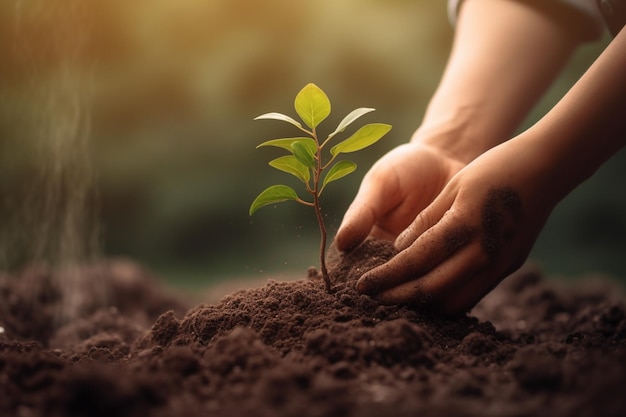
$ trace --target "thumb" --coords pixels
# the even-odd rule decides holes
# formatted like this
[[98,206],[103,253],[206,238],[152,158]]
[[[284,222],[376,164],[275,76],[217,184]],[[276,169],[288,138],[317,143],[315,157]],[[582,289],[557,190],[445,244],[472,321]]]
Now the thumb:
[[380,234],[379,230],[373,230],[382,216],[392,208],[396,200],[397,185],[390,185],[388,170],[380,168],[376,170],[375,166],[384,167],[384,165],[376,165],[365,175],[355,198],[345,214],[342,222],[335,237],[337,248],[341,251],[349,251],[355,248],[367,238],[373,231]]
[[374,211],[371,206],[366,203],[359,203],[356,199],[345,213],[344,217],[335,237],[337,248],[341,251],[350,251],[356,247],[368,237],[374,225],[376,217]]

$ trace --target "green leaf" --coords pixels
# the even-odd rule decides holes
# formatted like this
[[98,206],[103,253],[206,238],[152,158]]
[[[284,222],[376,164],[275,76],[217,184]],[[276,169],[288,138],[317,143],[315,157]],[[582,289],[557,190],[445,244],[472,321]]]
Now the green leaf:
[[269,165],[277,169],[291,174],[295,176],[303,182],[307,184],[310,179],[310,172],[307,166],[304,165],[296,156],[292,155],[287,155],[275,159],[269,162]]
[[289,116],[280,113],[274,112],[270,112],[272,113],[267,113],[256,117],[254,120],[270,119],[275,120],[284,121],[289,123],[301,129],[303,128],[300,122],[297,121]]
[[376,109],[370,108],[358,108],[349,113],[339,124],[335,130],[335,131],[330,134],[329,137],[333,137],[338,133],[343,132],[346,128],[349,125],[362,116],[366,114],[375,110]]
[[292,150],[295,157],[303,164],[309,168],[313,168],[315,165],[315,160],[316,148],[314,148],[312,152],[310,147],[299,141],[297,141],[292,144]]
[[391,125],[376,123],[374,124],[368,124],[360,128],[360,129],[347,139],[334,146],[330,151],[333,156],[335,156],[340,153],[346,153],[355,152],[365,148],[375,143],[382,138],[385,134],[391,130]]
[[354,162],[345,160],[344,161],[340,161],[333,165],[327,173],[323,181],[321,190],[323,190],[328,183],[332,182],[344,177],[349,174],[356,170],[357,166]]
[[309,128],[314,129],[330,114],[331,109],[331,105],[329,100],[325,93],[317,86],[315,84],[309,83],[297,94],[294,105],[297,113]]
[[261,143],[256,148],[271,146],[282,148],[287,150],[293,153],[293,144],[297,142],[301,143],[308,148],[311,154],[316,154],[317,146],[315,142],[312,138],[304,137],[296,137],[292,138],[287,138],[275,139]]
[[275,185],[269,187],[259,194],[250,206],[249,215],[253,214],[260,208],[264,206],[290,200],[297,200],[298,198],[297,193],[291,187],[284,185]]

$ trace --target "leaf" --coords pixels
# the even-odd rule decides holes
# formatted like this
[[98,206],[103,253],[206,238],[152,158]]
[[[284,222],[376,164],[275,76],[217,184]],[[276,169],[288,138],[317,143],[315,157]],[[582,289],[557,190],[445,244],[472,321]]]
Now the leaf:
[[294,138],[284,138],[271,140],[260,144],[256,147],[273,146],[285,149],[291,152],[300,162],[308,167],[313,167],[315,156],[317,152],[317,144],[312,138],[302,137],[298,137]]
[[303,164],[296,156],[292,155],[288,155],[281,157],[277,158],[269,162],[269,165],[277,169],[291,174],[295,176],[303,182],[308,183],[310,179],[310,173],[308,167]]
[[304,137],[295,137],[293,138],[287,138],[275,139],[268,141],[262,143],[257,146],[257,148],[268,146],[272,146],[282,148],[287,150],[293,153],[293,149],[292,147],[294,143],[299,142],[308,148],[312,154],[316,154],[317,147],[315,142],[312,138]]
[[355,152],[365,148],[373,144],[382,138],[385,134],[391,130],[391,125],[376,123],[374,124],[368,124],[360,128],[360,129],[347,139],[334,146],[330,151],[333,156],[335,156],[340,153],[346,153]]
[[320,193],[328,183],[332,182],[344,177],[349,174],[356,170],[357,166],[354,162],[345,160],[338,162],[331,167],[327,173],[323,181],[322,186]]
[[269,187],[259,194],[250,206],[249,213],[250,216],[256,212],[260,208],[264,206],[290,200],[297,200],[298,198],[297,193],[291,187],[284,185],[275,185]]
[[317,86],[313,83],[309,83],[297,94],[294,105],[295,109],[298,114],[309,128],[314,129],[330,114],[331,109],[331,105],[329,100],[325,93]]
[[315,159],[316,147],[311,152],[311,148],[299,141],[297,141],[292,144],[292,150],[294,155],[298,160],[308,168],[313,168],[315,165]]
[[267,113],[256,117],[254,120],[270,119],[274,120],[278,120],[287,122],[301,129],[302,129],[302,124],[289,116],[280,113],[274,112],[270,112],[272,113]]
[[375,110],[376,109],[370,108],[358,108],[349,113],[339,124],[335,130],[335,131],[330,134],[329,137],[333,137],[338,133],[343,132],[346,128],[349,125],[362,116],[366,114]]

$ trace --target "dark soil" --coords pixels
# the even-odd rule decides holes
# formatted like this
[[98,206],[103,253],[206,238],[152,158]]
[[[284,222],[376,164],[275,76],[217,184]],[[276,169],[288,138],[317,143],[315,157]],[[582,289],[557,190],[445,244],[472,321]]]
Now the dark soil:
[[115,261],[84,269],[85,278],[105,280],[109,289],[110,307],[99,307],[102,296],[85,290],[80,311],[82,318],[65,322],[55,314],[65,297],[55,278],[44,269],[32,269],[22,274],[0,277],[0,384],[0,415],[21,417],[62,416],[526,416],[626,416],[626,317],[623,291],[600,278],[562,286],[527,267],[514,274],[465,317],[453,320],[429,315],[407,307],[381,305],[354,290],[354,281],[362,272],[390,256],[392,249],[384,243],[369,241],[348,257],[336,255],[330,260],[335,292],[327,294],[320,280],[272,281],[261,287],[232,293],[213,305],[190,306],[133,263]]

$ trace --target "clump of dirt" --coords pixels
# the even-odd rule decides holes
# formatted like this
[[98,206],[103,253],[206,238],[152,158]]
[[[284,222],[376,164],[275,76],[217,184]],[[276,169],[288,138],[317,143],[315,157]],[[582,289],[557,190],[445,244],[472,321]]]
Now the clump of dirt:
[[386,242],[368,240],[353,253],[329,256],[334,291],[329,295],[320,280],[270,281],[260,287],[235,292],[212,304],[190,306],[171,295],[139,267],[127,268],[124,280],[109,272],[114,305],[85,312],[85,317],[59,326],[47,317],[62,297],[49,287],[30,305],[23,304],[17,277],[0,278],[1,299],[14,301],[0,307],[0,324],[5,330],[4,340],[0,340],[0,414],[16,416],[342,416],[626,416],[623,388],[626,384],[626,309],[623,292],[613,284],[597,280],[567,286],[545,280],[539,271],[527,267],[512,275],[468,315],[454,320],[430,315],[405,306],[383,306],[354,290],[355,280],[365,271],[391,257],[395,250]]

